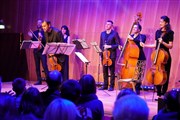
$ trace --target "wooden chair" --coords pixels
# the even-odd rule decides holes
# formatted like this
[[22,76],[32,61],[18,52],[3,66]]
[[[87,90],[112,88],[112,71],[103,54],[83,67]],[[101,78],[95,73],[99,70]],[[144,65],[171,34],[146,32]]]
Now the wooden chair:
[[[134,92],[136,92],[135,86],[137,85],[135,84],[143,80],[145,69],[145,65],[146,65],[144,61],[138,61],[138,67],[135,68],[135,72],[133,77],[131,78],[122,79],[119,74],[116,74],[117,78],[116,83],[117,87],[116,88],[116,93],[118,89],[119,90],[123,89],[122,84],[122,83],[126,83],[131,85]],[[121,64],[121,67],[125,65],[123,64]],[[140,79],[139,77],[140,75]]]

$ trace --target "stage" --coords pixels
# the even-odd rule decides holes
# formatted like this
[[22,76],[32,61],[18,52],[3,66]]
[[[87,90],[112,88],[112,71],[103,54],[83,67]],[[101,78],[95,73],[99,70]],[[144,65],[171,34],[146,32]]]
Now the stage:
[[[105,119],[103,120],[111,120],[113,107],[114,103],[114,102],[119,91],[118,90],[110,91],[110,92],[106,90],[97,90],[97,94],[99,99],[103,102],[105,114]],[[142,89],[140,96],[142,98],[146,101],[150,110],[149,115],[149,120],[151,120],[154,115],[157,114],[157,110],[158,102],[154,100],[152,100],[153,96],[153,91],[151,90],[147,91],[143,91]],[[39,91],[45,91],[47,88],[47,86],[45,82],[44,81],[42,85],[33,85],[35,81],[28,81],[26,87],[27,85],[27,88],[31,86],[35,87],[39,89]],[[12,82],[3,82],[2,85],[2,92],[6,92],[7,91],[12,90]],[[155,99],[157,97],[155,93],[154,96]]]

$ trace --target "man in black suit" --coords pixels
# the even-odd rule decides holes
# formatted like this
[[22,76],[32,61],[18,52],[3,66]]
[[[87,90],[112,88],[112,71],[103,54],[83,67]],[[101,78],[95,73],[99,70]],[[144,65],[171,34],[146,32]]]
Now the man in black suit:
[[38,19],[37,24],[37,30],[32,32],[33,31],[28,32],[28,34],[34,42],[35,41],[41,41],[41,45],[37,48],[35,48],[33,52],[34,54],[35,65],[36,69],[36,73],[38,81],[34,84],[36,85],[40,85],[42,84],[42,80],[40,68],[40,61],[42,62],[42,66],[44,70],[46,78],[48,77],[49,72],[47,64],[47,59],[46,55],[42,55],[43,49],[44,51],[44,47],[46,43],[46,41],[44,36],[44,32],[42,28],[42,20],[40,19]]
[[[108,89],[109,91],[113,91],[114,90],[115,78],[115,67],[116,53],[116,49],[119,47],[120,43],[120,38],[117,32],[113,30],[113,21],[110,20],[106,21],[105,27],[105,31],[102,32],[100,38],[100,47],[104,54],[101,55],[101,57],[102,59],[108,56],[106,56],[106,53],[110,52],[109,57],[111,62],[112,60],[112,64],[110,65],[103,64],[103,69],[104,85],[98,90],[103,90]],[[108,69],[110,69],[110,85],[109,90],[108,87]]]
[[[42,27],[44,31],[45,38],[47,43],[56,42],[64,42],[64,38],[61,31],[58,29],[51,26],[51,22],[49,21],[44,20],[42,23]],[[55,54],[57,55],[53,55],[57,58],[57,62],[59,65],[63,65],[61,64],[64,59],[65,58],[61,55],[63,54]],[[64,77],[62,73],[63,79]]]

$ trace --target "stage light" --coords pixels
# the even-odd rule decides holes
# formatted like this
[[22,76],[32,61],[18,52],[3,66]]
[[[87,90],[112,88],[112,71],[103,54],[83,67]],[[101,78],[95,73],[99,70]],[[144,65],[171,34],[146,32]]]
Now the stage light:
[[3,21],[4,20],[0,20],[0,29],[5,29],[5,25]]
[[144,90],[154,90],[154,86],[144,86],[146,85],[140,87]]
[[171,90],[176,91],[180,91],[180,88],[174,88]]

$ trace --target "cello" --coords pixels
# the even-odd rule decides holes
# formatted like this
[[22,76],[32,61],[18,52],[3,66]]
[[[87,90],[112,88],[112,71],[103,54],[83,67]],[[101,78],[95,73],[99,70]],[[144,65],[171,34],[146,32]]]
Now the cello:
[[51,64],[50,70],[53,71],[51,70],[56,70],[61,71],[62,69],[61,65],[57,63],[57,57],[56,59],[55,55],[51,54],[48,55],[50,66]]
[[[162,85],[166,82],[167,78],[167,74],[165,70],[165,64],[166,64],[169,57],[168,53],[163,49],[160,49],[160,44],[162,43],[158,42],[158,44],[157,49],[152,52],[151,57],[151,61],[153,62],[152,65],[150,69],[148,69],[146,76],[146,78],[149,84],[150,83],[156,85]],[[162,33],[161,37],[159,38],[162,38],[163,37],[165,33]]]
[[[135,75],[135,71],[136,69],[139,56],[139,49],[135,42],[132,40],[130,40],[127,38],[124,45],[122,49],[122,51],[118,59],[118,61],[120,61],[120,59],[123,55],[123,58],[120,63],[121,67],[122,65],[119,75],[121,79],[133,79]],[[142,14],[141,13],[137,13],[137,16],[131,27],[130,31],[129,32],[129,36],[132,32],[133,27],[137,22],[138,24],[140,20],[141,21]],[[128,83],[124,83],[126,82],[122,83],[122,87],[125,88],[132,88],[132,85]]]

